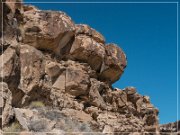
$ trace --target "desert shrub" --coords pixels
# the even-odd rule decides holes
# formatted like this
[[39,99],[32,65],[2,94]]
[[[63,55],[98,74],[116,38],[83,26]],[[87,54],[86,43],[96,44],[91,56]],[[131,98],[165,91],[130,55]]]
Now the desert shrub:
[[[23,130],[21,126],[18,121],[13,122],[9,127],[6,127],[3,129],[5,133],[3,134],[8,135],[17,135],[19,134],[14,132],[21,132]],[[6,132],[7,132],[7,133],[6,134]]]
[[33,108],[41,108],[45,106],[43,102],[41,101],[33,101],[32,103],[31,101],[30,107]]

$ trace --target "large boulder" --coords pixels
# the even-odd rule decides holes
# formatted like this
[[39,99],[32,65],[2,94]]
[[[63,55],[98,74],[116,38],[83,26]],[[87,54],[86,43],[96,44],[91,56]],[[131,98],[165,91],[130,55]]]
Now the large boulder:
[[89,122],[92,121],[92,118],[87,114],[81,111],[76,110],[72,109],[66,109],[62,111],[61,111],[58,109],[51,109],[47,107],[37,107],[32,109],[30,108],[23,109],[21,108],[14,108],[15,116],[15,118],[21,127],[22,128],[21,130],[26,132],[27,135],[27,131],[36,132],[56,132],[61,134],[61,132],[68,132],[68,134],[70,134],[74,132],[92,132],[90,126]]
[[97,79],[91,78],[90,81],[91,81],[91,85],[89,93],[89,100],[91,101],[89,101],[91,105],[98,107],[104,110],[105,108],[106,110],[106,104],[101,95],[100,94],[102,91],[104,87],[103,83],[99,81],[95,80]]
[[11,120],[13,116],[12,105],[12,94],[8,87],[7,83],[1,82],[0,85],[0,92],[2,93],[0,97],[1,101],[0,102],[0,108],[2,112],[2,119],[3,117],[2,122],[2,126],[8,125],[9,121]]
[[109,81],[111,83],[113,83],[118,80],[124,71],[124,70],[126,67],[127,63],[126,56],[122,49],[117,46],[118,45],[113,44],[109,44],[105,46],[106,54],[105,59],[101,67],[101,71],[100,76],[101,79]]
[[85,24],[77,24],[76,27],[76,36],[79,35],[85,35],[90,37],[95,40],[95,41],[99,43],[103,43],[104,44],[105,43],[105,39],[102,34],[97,31],[89,26]]
[[96,41],[88,36],[82,35],[80,35],[75,37],[75,41],[73,42],[72,47],[70,51],[71,56],[75,59],[81,61],[88,63],[92,68],[93,69],[97,71],[101,69],[100,68],[103,62],[103,60],[105,56],[105,52],[104,45],[101,43],[96,42]]
[[89,65],[88,67],[86,63],[80,63],[69,60],[67,61],[61,61],[61,63],[51,62],[46,65],[46,71],[47,75],[51,78],[52,82],[52,88],[56,90],[59,90],[59,93],[65,92],[70,94],[74,96],[87,95],[88,93],[89,88],[90,84],[90,79],[91,71]]
[[20,10],[21,12],[22,8],[22,0],[4,0],[6,5],[7,5],[13,14],[14,14],[18,11],[15,10]]
[[[18,39],[17,34],[18,30],[17,32],[18,25],[22,22],[23,18],[22,13],[22,5],[21,0],[5,0],[3,1],[3,7],[1,4],[2,4],[0,1],[0,6],[1,6],[0,9],[2,12],[2,6],[3,8],[3,13],[0,13],[0,14],[1,19],[3,15],[3,21],[1,21],[0,24],[3,22],[3,30],[4,40],[12,40],[14,38]],[[0,38],[2,35],[2,33],[0,33]],[[2,32],[2,28],[0,28],[1,31],[0,32]],[[16,27],[15,25],[16,23]]]
[[48,76],[52,78],[57,77],[61,72],[61,70],[59,64],[55,62],[46,62],[45,71]]
[[90,83],[89,76],[87,72],[82,69],[84,68],[80,65],[73,65],[66,68],[66,81],[65,86],[66,92],[71,94],[75,96],[85,95],[88,94],[88,90]]
[[10,46],[10,47],[6,49],[2,55],[0,57],[1,64],[0,67],[0,77],[1,81],[2,79],[7,82],[11,81],[11,84],[13,80],[12,79],[13,76],[16,76],[17,72],[18,74],[17,70],[19,62],[18,61],[18,56],[16,51],[16,47],[14,46]]
[[40,87],[41,83],[42,78],[43,80],[43,76],[45,73],[44,64],[45,66],[44,58],[44,54],[43,56],[42,52],[31,46],[25,45],[21,45],[20,48],[20,64],[21,62],[20,71],[21,69],[20,76],[20,80],[19,89],[20,89],[26,94],[27,94],[34,89]]
[[23,15],[24,15],[24,24],[22,30],[23,42],[35,47],[39,49],[45,50],[49,50],[54,52],[59,55],[60,52],[62,48],[64,48],[73,37],[74,37],[75,33],[75,26],[73,22],[70,17],[65,14],[64,12],[46,11],[42,11],[35,9],[31,10],[26,10]]

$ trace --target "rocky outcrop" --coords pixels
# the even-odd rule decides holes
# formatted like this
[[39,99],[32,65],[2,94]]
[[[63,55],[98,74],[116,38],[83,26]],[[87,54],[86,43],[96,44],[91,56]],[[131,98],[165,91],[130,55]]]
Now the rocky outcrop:
[[65,47],[71,40],[74,37],[75,33],[75,25],[69,16],[62,12],[48,11],[41,11],[37,9],[28,9],[30,10],[25,9],[27,10],[23,13],[24,17],[24,22],[23,26],[21,26],[22,31],[23,43],[33,46],[39,49],[48,50],[50,50],[54,52],[58,55],[61,55],[59,54],[61,50],[61,49]]
[[19,86],[18,88],[22,90],[26,94],[33,90],[35,88],[40,87],[41,83],[41,79],[43,76],[45,71],[44,70],[44,66],[45,64],[44,59],[44,55],[38,50],[33,47],[32,47],[28,45],[23,45],[21,46],[20,47],[20,55],[19,53],[20,61],[20,66],[19,64],[20,70],[20,81]]
[[[13,112],[8,119],[11,127],[12,121],[20,123],[21,131],[40,131],[38,132],[56,131],[67,132],[67,130],[62,128],[67,126],[66,122],[64,126],[61,125],[62,119],[51,120],[51,118],[47,118],[42,113],[44,109],[50,113],[52,113],[52,118],[57,116],[53,116],[60,113],[64,119],[71,117],[75,123],[79,123],[80,125],[75,124],[71,130],[72,132],[75,131],[83,132],[85,130],[80,128],[84,123],[88,131],[99,132],[140,132],[149,131],[154,132],[158,130],[158,118],[157,120],[158,110],[150,103],[148,98],[137,94],[135,87],[128,87],[122,90],[120,89],[112,89],[110,84],[101,80],[99,80],[97,72],[91,68],[90,64],[69,60],[64,61],[56,59],[55,57],[49,57],[51,54],[44,53],[31,46],[20,44],[18,59],[19,63],[16,66],[20,69],[18,85],[16,89],[11,89],[13,101],[16,101],[16,105],[10,105],[10,110]],[[8,127],[4,125],[3,129],[8,132]],[[14,59],[10,54],[8,59]],[[21,96],[18,96],[20,91]],[[15,117],[15,120],[12,118]]]
[[[158,134],[159,129],[158,118],[158,109],[151,104],[149,97],[138,94],[136,88],[132,87],[127,87],[123,89],[113,88],[112,84],[120,79],[127,65],[126,56],[122,49],[115,44],[107,44],[104,37],[94,29],[87,25],[83,24],[74,24],[70,17],[63,12],[47,11],[41,11],[33,6],[13,5],[3,4],[8,7],[8,12],[4,12],[3,16],[7,17],[4,23],[5,28],[3,32],[4,34],[4,42],[0,45],[2,46],[1,55],[0,75],[2,92],[0,106],[2,112],[1,122],[3,126],[2,129],[5,132],[22,132],[19,134],[24,134],[24,132],[53,132],[65,133],[78,132],[79,135],[82,132],[96,132],[106,134],[142,134],[145,132],[153,132]],[[16,32],[8,35],[9,29],[12,29]],[[10,14],[14,17],[7,18]],[[7,21],[10,25],[6,26]]]
[[76,27],[76,36],[79,35],[85,35],[90,37],[96,41],[96,42],[104,44],[105,43],[105,39],[102,34],[97,31],[89,26],[85,24],[77,24]]
[[109,44],[105,46],[106,54],[105,59],[103,63],[101,68],[101,72],[100,77],[104,79],[110,81],[108,82],[113,83],[118,80],[124,71],[124,68],[125,70],[127,64],[126,57],[126,56],[122,50],[122,49],[117,46],[118,45],[113,44]]
[[22,14],[23,10],[21,0],[4,0],[2,4],[2,0],[0,3],[1,7],[0,5],[0,10],[4,12],[1,12],[0,15],[1,19],[3,19],[4,20],[0,22],[2,23],[3,21],[3,28],[1,24],[1,31],[0,38],[3,34],[4,35],[4,39],[8,40],[10,43],[12,39],[14,39],[19,40],[20,32],[18,29],[18,28],[22,22],[23,21],[23,17]]
[[169,133],[170,134],[174,134],[175,133],[180,134],[180,121],[176,121],[176,122],[166,124],[160,125],[160,130],[163,135],[164,133],[164,135]]
[[75,60],[79,60],[80,61],[89,63],[89,64],[94,70],[99,71],[103,62],[105,54],[105,49],[103,44],[97,42],[93,39],[87,36],[83,36],[85,35],[81,36],[76,36],[75,40],[72,45],[72,47],[70,51],[71,55]]
[[0,97],[1,99],[0,104],[0,108],[2,113],[1,114],[1,119],[0,119],[2,127],[3,126],[8,125],[9,122],[13,115],[12,106],[12,94],[8,87],[9,86],[5,83],[1,82],[0,85],[0,87],[2,95]]

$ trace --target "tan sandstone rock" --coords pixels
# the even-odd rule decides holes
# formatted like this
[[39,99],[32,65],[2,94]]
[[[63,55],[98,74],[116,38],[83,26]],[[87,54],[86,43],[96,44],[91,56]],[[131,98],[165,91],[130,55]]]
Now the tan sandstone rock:
[[12,94],[10,90],[9,89],[7,84],[3,82],[0,83],[0,87],[1,91],[0,89],[2,95],[1,96],[1,102],[0,100],[1,107],[0,105],[2,112],[2,119],[3,117],[2,121],[2,125],[3,127],[7,125],[8,125],[8,124],[10,120],[10,118],[11,120],[13,116],[12,107]]
[[81,35],[75,37],[75,41],[73,42],[72,47],[70,51],[71,56],[75,59],[81,61],[88,63],[92,68],[93,69],[97,71],[101,69],[100,68],[103,62],[105,56],[105,52],[104,45],[101,43],[96,42],[95,40],[87,36]]
[[[22,10],[22,5],[21,0],[4,0],[3,7],[3,15],[1,13],[0,14],[1,19],[2,17],[3,16],[3,31],[2,30],[2,28],[0,28],[1,32],[0,36],[1,38],[2,33],[3,32],[4,38],[3,36],[4,40],[9,40],[16,39],[18,41],[19,41],[19,37],[17,36],[20,36],[19,29],[18,31],[18,26],[19,26],[23,19],[22,12],[23,8]],[[2,12],[2,5],[0,8]],[[1,22],[0,25],[2,22],[1,20]],[[0,3],[1,5],[1,1]],[[19,3],[16,3],[17,2]]]
[[17,71],[14,71],[17,69],[18,63],[18,58],[16,50],[13,46],[10,46],[9,48],[4,51],[4,52],[0,57],[0,78],[4,80],[4,81],[8,81],[13,75],[14,77]]
[[116,45],[114,44],[109,44],[105,46],[106,52],[104,63],[102,64],[100,77],[105,80],[110,81],[108,82],[113,83],[118,80],[124,71],[124,68],[125,70],[127,64],[126,57],[125,53],[122,51],[123,50]]
[[45,64],[44,59],[44,55],[38,50],[33,47],[32,47],[28,45],[22,45],[20,48],[20,54],[21,72],[20,77],[21,75],[20,81],[19,88],[27,94],[28,93],[35,88],[40,87],[41,78],[43,77],[45,71],[44,70],[44,66]]
[[[60,134],[71,134],[76,133],[80,134],[89,133],[120,135],[143,135],[143,133],[156,132],[157,134],[159,124],[158,121],[158,109],[152,105],[148,96],[143,96],[137,93],[136,87],[127,87],[123,89],[113,88],[112,84],[119,79],[124,71],[127,64],[125,53],[116,44],[109,44],[105,45],[105,39],[101,34],[89,26],[84,24],[79,24],[75,25],[69,16],[62,12],[50,11],[42,11],[33,6],[18,4],[11,4],[5,4],[4,24],[4,40],[1,44],[1,54],[0,77],[2,82],[0,85],[2,94],[0,94],[0,111],[3,111],[0,118],[3,128],[21,132],[20,134],[28,134],[24,131],[30,131],[32,135],[39,134],[46,135],[42,132],[57,132]],[[13,128],[14,124],[21,129]],[[48,133],[52,135],[57,133]],[[0,15],[2,18],[2,12]]]
[[75,96],[84,95],[88,94],[88,88],[90,84],[89,76],[88,75],[86,71],[82,70],[80,66],[76,65],[78,66],[70,66],[66,68],[66,92],[67,92]]
[[125,91],[127,94],[127,95],[131,95],[136,93],[136,88],[132,87],[127,87],[126,86]]
[[90,79],[91,83],[90,91],[89,92],[90,104],[95,105],[93,106],[99,107],[104,110],[105,108],[106,110],[106,104],[100,94],[100,92],[101,92],[103,88],[103,84],[95,79]]
[[85,35],[90,37],[95,40],[95,41],[99,43],[103,43],[104,44],[105,43],[105,39],[102,34],[101,34],[97,31],[89,26],[85,24],[77,24],[76,27],[76,35]]
[[75,33],[75,26],[73,22],[69,16],[62,12],[48,11],[41,11],[37,9],[35,10],[28,10],[24,12],[24,23],[22,30],[23,42],[30,45],[35,47],[36,48],[44,50],[49,50],[54,52],[58,55],[60,55],[60,53],[61,49],[67,45],[68,43],[73,37]]

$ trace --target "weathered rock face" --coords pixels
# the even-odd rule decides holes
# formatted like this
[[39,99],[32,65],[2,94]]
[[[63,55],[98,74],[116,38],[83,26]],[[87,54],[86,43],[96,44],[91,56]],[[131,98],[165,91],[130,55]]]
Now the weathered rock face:
[[2,95],[0,97],[1,98],[0,105],[0,109],[2,113],[0,114],[2,115],[0,121],[1,121],[1,125],[3,126],[8,125],[8,124],[10,120],[13,116],[12,107],[12,94],[8,87],[9,86],[5,83],[1,82],[0,85],[0,87]]
[[24,15],[24,24],[21,29],[22,29],[23,42],[30,45],[35,47],[39,49],[48,50],[50,50],[54,52],[58,55],[63,47],[68,44],[74,36],[75,34],[75,26],[73,22],[69,16],[62,12],[48,11],[42,11],[35,9],[37,10],[26,10],[23,15]]
[[74,59],[89,63],[92,68],[97,71],[101,69],[100,68],[103,62],[105,54],[105,49],[103,44],[97,42],[93,39],[87,36],[77,36],[75,39],[74,44],[73,42],[72,47],[70,51],[70,52],[73,58],[76,58]]
[[1,69],[0,76],[1,80],[3,79],[4,81],[8,81],[10,78],[16,74],[15,71],[15,70],[17,67],[18,61],[18,57],[16,51],[16,49],[12,46],[10,47],[5,51],[4,52],[0,57],[0,60],[2,64],[0,66],[0,71]]
[[43,56],[44,56],[41,52],[33,47],[32,47],[28,45],[22,45],[20,48],[20,69],[20,77],[21,75],[20,81],[19,88],[27,94],[28,93],[33,89],[37,87],[40,87],[41,83],[41,78],[43,78],[44,72],[44,65],[45,65]]
[[[22,14],[22,5],[21,0],[4,0],[3,2],[5,3],[0,2],[1,7],[0,8],[2,12],[3,10],[3,15],[1,12],[0,15],[1,19],[3,19],[3,28],[2,26],[1,24],[1,32],[2,32],[3,32],[4,37],[4,39],[7,39],[9,41],[13,39],[19,40],[16,38],[18,38],[17,36],[19,35],[19,31],[17,29],[18,25],[21,23],[23,18],[21,12]],[[2,33],[0,35],[1,38],[2,34]],[[18,3],[15,2],[20,2]],[[2,21],[1,22],[2,24]],[[3,29],[3,31],[2,30]]]
[[[0,66],[0,78],[2,82],[0,87],[3,94],[0,95],[1,100],[0,104],[1,114],[4,117],[0,119],[3,127],[1,129],[5,132],[22,132],[19,134],[25,134],[24,132],[55,132],[65,134],[65,132],[97,132],[105,134],[134,134],[143,134],[143,132],[159,132],[158,117],[158,111],[150,102],[149,97],[138,94],[136,88],[132,87],[127,87],[122,90],[117,88],[113,89],[111,85],[120,78],[124,71],[127,64],[125,53],[116,44],[106,44],[103,36],[98,32],[89,26],[82,24],[75,25],[71,19],[64,12],[46,11],[42,11],[32,6],[14,5],[5,4],[8,8],[9,12],[4,12],[3,16],[13,15],[12,19],[6,18],[8,22],[14,22],[4,29],[4,42],[0,45],[4,47],[1,51],[0,59],[2,64]],[[12,33],[12,36],[7,34],[10,29],[14,29],[15,33]]]
[[120,49],[117,45],[113,44],[109,44],[105,46],[106,54],[104,62],[101,68],[101,78],[105,79],[112,83],[113,83],[118,80],[124,71],[124,68],[125,70],[127,64],[126,57],[126,56],[122,50],[123,49]]
[[96,41],[96,42],[104,44],[105,42],[105,38],[102,36],[104,35],[102,35],[98,32],[92,28],[89,28],[91,27],[85,24],[77,24],[76,27],[76,35],[85,35],[90,37]]

